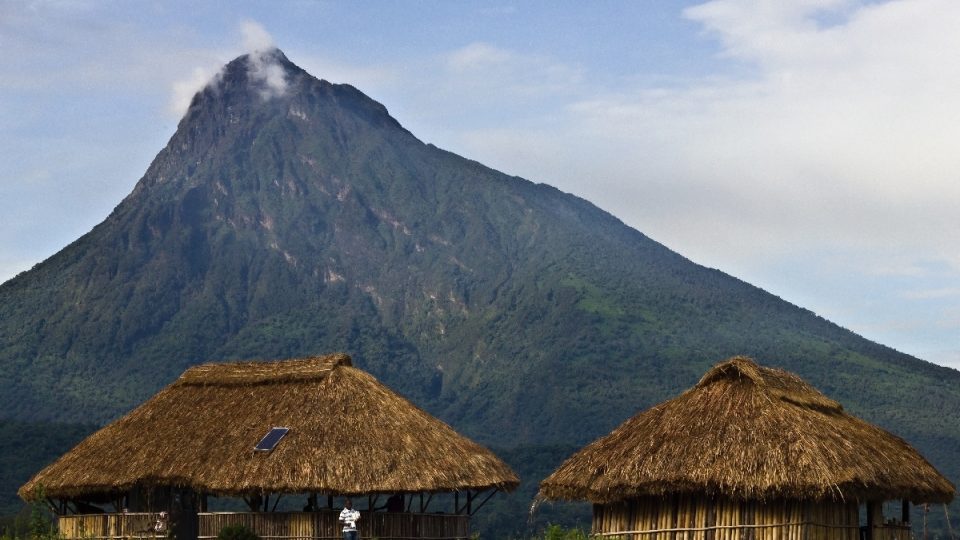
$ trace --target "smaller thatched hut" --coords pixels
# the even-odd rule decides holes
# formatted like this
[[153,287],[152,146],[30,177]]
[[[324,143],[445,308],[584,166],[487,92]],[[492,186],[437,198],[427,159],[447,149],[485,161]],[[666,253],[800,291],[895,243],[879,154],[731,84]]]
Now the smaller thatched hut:
[[[841,405],[823,395],[795,375],[782,370],[760,367],[748,358],[736,357],[715,366],[692,388],[673,399],[643,411],[569,458],[540,485],[540,498],[594,502],[593,532],[600,536],[618,536],[648,540],[860,540],[860,503],[867,507],[863,539],[910,538],[908,502],[950,502],[955,488],[904,440],[844,412]],[[903,499],[899,515],[884,521],[881,502]]]
[[[393,520],[383,512],[361,518],[361,537],[467,537],[468,514],[496,490],[512,490],[519,484],[515,473],[491,452],[457,433],[450,427],[387,388],[368,373],[353,367],[349,355],[336,355],[287,361],[210,364],[194,367],[131,413],[91,435],[24,485],[18,493],[29,500],[40,486],[61,514],[82,513],[90,502],[114,501],[115,510],[126,509],[141,517],[164,510],[181,525],[178,538],[215,536],[225,524],[243,523],[253,527],[264,537],[339,537],[333,509],[279,516],[271,512],[282,494],[307,494],[313,502],[322,494],[331,507],[334,495],[365,496],[372,509],[377,496],[405,495],[404,515]],[[124,527],[97,515],[86,521],[61,518],[61,532],[88,537],[92,527],[108,537]],[[205,512],[207,495],[243,496],[252,512],[224,514]],[[431,495],[450,492],[453,503],[443,515],[427,514]],[[254,450],[264,436],[279,426],[286,433],[266,449]]]

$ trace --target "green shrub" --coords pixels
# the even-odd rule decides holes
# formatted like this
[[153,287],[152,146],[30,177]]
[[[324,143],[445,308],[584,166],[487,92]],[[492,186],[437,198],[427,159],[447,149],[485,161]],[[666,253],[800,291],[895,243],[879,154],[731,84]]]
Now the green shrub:
[[551,524],[546,527],[543,534],[543,540],[587,540],[589,536],[584,530],[575,527],[567,529],[559,525]]
[[260,537],[251,529],[243,525],[227,525],[221,529],[218,535],[218,540],[260,540]]
[[31,508],[29,522],[29,538],[32,540],[53,540],[59,537],[54,524],[53,519],[49,511],[44,505],[42,501],[46,499],[42,486],[36,486],[34,493],[34,499],[30,504]]

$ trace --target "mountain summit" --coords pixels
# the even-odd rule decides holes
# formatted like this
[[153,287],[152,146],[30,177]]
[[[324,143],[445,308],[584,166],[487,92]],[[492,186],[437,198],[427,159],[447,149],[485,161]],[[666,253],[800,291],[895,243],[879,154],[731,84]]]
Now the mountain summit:
[[101,423],[122,414],[196,363],[223,360],[297,357],[333,351],[350,352],[356,364],[474,439],[501,447],[548,443],[583,444],[645,407],[678,393],[718,360],[739,354],[794,371],[857,414],[908,438],[955,482],[960,472],[946,457],[960,442],[960,375],[878,345],[722,272],[694,264],[585,201],[546,185],[509,176],[417,140],[379,104],[351,86],[319,81],[273,50],[236,58],[195,98],[174,134],[133,189],[103,223],[43,263],[0,286],[0,411],[10,419]]

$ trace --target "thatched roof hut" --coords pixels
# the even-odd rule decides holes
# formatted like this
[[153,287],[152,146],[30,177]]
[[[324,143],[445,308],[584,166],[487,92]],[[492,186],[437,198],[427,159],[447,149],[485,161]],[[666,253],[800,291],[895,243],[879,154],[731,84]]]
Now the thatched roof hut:
[[[169,386],[124,417],[94,433],[61,458],[34,476],[18,493],[27,500],[40,485],[48,498],[70,498],[124,492],[136,486],[183,486],[200,493],[225,494],[318,492],[338,495],[431,492],[492,489],[511,490],[519,484],[514,472],[491,452],[455,432],[451,427],[407,401],[352,364],[349,355],[335,355],[286,361],[207,364],[191,368]],[[290,429],[271,452],[254,451],[254,446],[276,425]]]
[[[750,527],[817,526],[816,531],[836,531],[823,538],[856,538],[858,504],[901,499],[915,502],[949,502],[954,497],[954,486],[904,440],[845,412],[842,406],[785,370],[762,367],[745,357],[735,357],[713,367],[694,387],[675,398],[641,412],[569,458],[540,485],[540,498],[590,501],[594,503],[594,532],[600,534],[634,533],[648,535],[658,530],[689,531],[725,530],[751,522]],[[910,520],[904,503],[903,522]]]
[[716,365],[691,390],[638,414],[575,454],[541,483],[541,495],[551,499],[579,499],[602,503],[634,496],[679,493],[725,494],[740,499],[908,499],[915,502],[949,502],[954,496],[954,486],[904,440],[845,412],[840,404],[827,397],[795,375],[784,370],[762,367],[747,358],[736,357]]

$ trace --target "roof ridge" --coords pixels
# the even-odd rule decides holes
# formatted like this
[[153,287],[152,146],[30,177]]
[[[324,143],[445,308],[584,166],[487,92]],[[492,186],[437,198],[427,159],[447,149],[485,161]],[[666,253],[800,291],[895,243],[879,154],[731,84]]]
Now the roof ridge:
[[772,398],[780,400],[795,406],[810,408],[826,413],[838,413],[843,411],[843,406],[838,402],[828,397],[795,374],[779,368],[761,366],[748,356],[735,356],[717,364],[703,376],[693,389],[701,389],[722,379],[729,379],[735,377],[739,380],[746,379],[755,385],[758,389]]
[[300,380],[312,380],[323,379],[333,370],[340,367],[352,367],[352,358],[343,352],[328,355],[307,357],[288,360],[267,360],[207,363],[190,368],[179,377],[174,386],[188,385],[211,386],[231,386],[289,382]]

